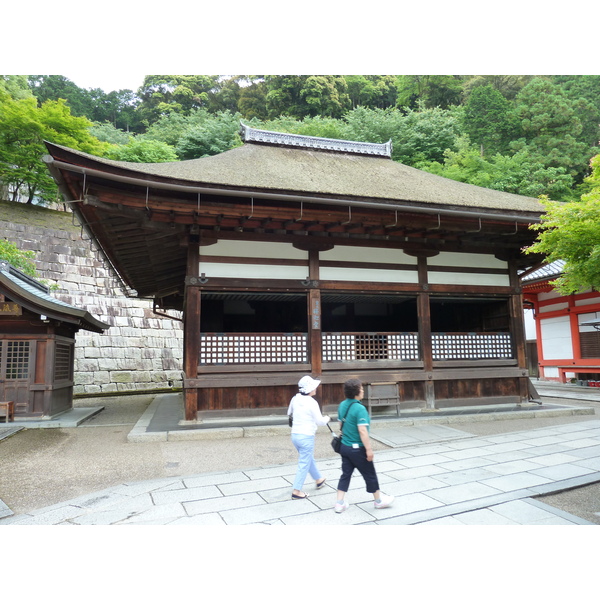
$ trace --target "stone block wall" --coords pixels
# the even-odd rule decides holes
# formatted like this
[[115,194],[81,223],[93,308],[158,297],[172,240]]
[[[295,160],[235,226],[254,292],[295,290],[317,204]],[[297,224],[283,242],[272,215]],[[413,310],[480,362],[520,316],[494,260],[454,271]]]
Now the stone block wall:
[[[76,307],[84,309],[96,318],[112,326],[104,334],[97,334],[82,330],[76,334],[74,394],[83,395],[164,389],[182,386],[183,348],[183,329],[182,322],[154,314],[151,301],[127,296],[110,268],[95,249],[71,213],[10,202],[0,201],[0,236],[16,244],[19,249],[35,251],[35,261],[39,276],[49,284],[57,284],[60,288],[50,292],[53,296]],[[173,312],[172,316],[181,317],[181,314]]]

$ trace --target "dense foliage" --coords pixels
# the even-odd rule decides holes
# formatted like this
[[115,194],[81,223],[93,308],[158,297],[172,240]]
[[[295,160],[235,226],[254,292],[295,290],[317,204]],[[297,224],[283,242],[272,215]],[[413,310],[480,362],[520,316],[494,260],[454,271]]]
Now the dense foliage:
[[592,174],[585,180],[590,186],[590,190],[582,196],[580,200],[564,203],[552,202],[546,199],[543,201],[547,211],[543,218],[542,223],[534,228],[540,231],[537,242],[527,250],[546,255],[549,262],[560,259],[566,261],[563,273],[555,284],[558,291],[565,295],[589,289],[600,291],[600,154],[592,158]]
[[[43,170],[33,166],[42,150],[42,138],[118,160],[153,162],[191,159],[216,154],[240,145],[239,124],[241,119],[254,127],[322,137],[378,142],[393,141],[393,160],[457,180],[525,195],[546,195],[555,200],[569,200],[580,196],[591,158],[597,151],[600,119],[600,76],[471,76],[427,75],[394,76],[276,75],[211,76],[205,75],[148,75],[139,90],[122,90],[106,93],[99,89],[81,89],[63,75],[0,76],[0,176],[11,193],[5,197],[31,201],[51,201],[55,189]],[[8,131],[27,131],[26,139],[15,142]],[[57,129],[50,128],[46,114],[53,107]]]
[[0,76],[0,198],[32,203],[52,202],[58,198],[56,187],[41,159],[45,140],[116,160],[150,162],[185,160],[218,154],[240,145],[239,120],[258,128],[320,137],[375,142],[393,141],[393,160],[455,180],[513,193],[547,198],[548,212],[534,250],[569,261],[560,285],[567,292],[586,285],[600,287],[599,210],[598,157],[593,159],[594,171],[590,171],[590,161],[598,152],[600,116],[600,76],[552,76],[350,75],[244,75],[238,76],[148,75],[139,89],[105,93],[102,89],[82,89],[60,75]]

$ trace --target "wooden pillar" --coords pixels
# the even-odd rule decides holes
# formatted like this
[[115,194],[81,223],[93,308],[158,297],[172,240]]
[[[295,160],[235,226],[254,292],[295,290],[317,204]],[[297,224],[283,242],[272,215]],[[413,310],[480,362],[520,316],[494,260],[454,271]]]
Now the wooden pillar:
[[433,377],[433,365],[430,296],[427,290],[429,289],[427,271],[427,256],[418,256],[418,265],[419,283],[423,291],[418,293],[417,305],[419,328],[419,336],[420,352],[423,362],[423,367],[426,378],[424,383],[426,407],[431,410],[435,409],[435,391]]
[[[308,319],[309,328],[308,333],[308,345],[309,359],[311,363],[311,370],[313,375],[318,376],[322,375],[322,349],[321,294],[320,289],[314,288],[310,288],[308,296],[308,308],[309,312]],[[319,255],[318,250],[311,249],[309,252],[309,279],[311,282],[318,282],[319,278]]]
[[[185,420],[196,420],[198,408],[198,389],[188,387],[187,380],[192,379],[197,379],[200,347],[200,308],[201,292],[199,286],[186,284],[184,303],[184,351],[183,355],[184,373]],[[193,278],[199,278],[199,244],[191,241],[188,246],[186,277]]]
[[526,351],[526,340],[523,309],[523,297],[517,272],[517,267],[514,261],[508,261],[510,282],[512,291],[509,301],[509,324],[515,356],[518,368],[528,375],[519,378],[519,395],[522,401],[527,399],[529,395],[528,369]]

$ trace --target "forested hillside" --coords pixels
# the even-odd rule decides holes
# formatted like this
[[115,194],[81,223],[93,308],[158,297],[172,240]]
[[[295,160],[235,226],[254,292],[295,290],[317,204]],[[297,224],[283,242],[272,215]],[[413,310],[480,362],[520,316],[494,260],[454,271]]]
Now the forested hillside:
[[112,159],[145,162],[182,160],[217,154],[241,144],[238,132],[241,118],[253,127],[323,137],[374,142],[393,142],[393,160],[457,180],[528,196],[544,195],[555,200],[573,200],[586,193],[591,157],[598,153],[600,114],[600,76],[449,76],[445,75],[401,76],[392,75],[372,76],[147,76],[139,89],[106,93],[99,89],[81,89],[63,76],[0,76],[0,178],[4,183],[4,198],[30,202],[53,202],[59,195],[40,158],[45,151],[42,143],[44,139]]

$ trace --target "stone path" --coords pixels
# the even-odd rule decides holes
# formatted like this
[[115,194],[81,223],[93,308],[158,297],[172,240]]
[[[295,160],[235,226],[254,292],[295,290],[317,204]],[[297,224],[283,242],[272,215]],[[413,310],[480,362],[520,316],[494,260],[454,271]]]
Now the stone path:
[[536,501],[537,496],[600,481],[600,421],[591,420],[577,423],[481,437],[471,436],[444,426],[387,427],[377,431],[399,447],[376,453],[376,462],[382,490],[397,497],[392,507],[382,510],[374,509],[371,495],[366,493],[360,476],[355,474],[347,497],[351,506],[345,513],[337,514],[332,509],[335,499],[335,489],[340,472],[340,459],[336,457],[318,462],[328,484],[318,491],[309,482],[304,488],[311,496],[306,500],[291,500],[290,495],[296,464],[291,464],[128,483],[21,515],[0,519],[0,525],[149,525],[239,525],[262,524],[285,525],[345,525],[358,524],[381,525],[461,525],[476,524],[499,525],[583,525],[592,523]]

